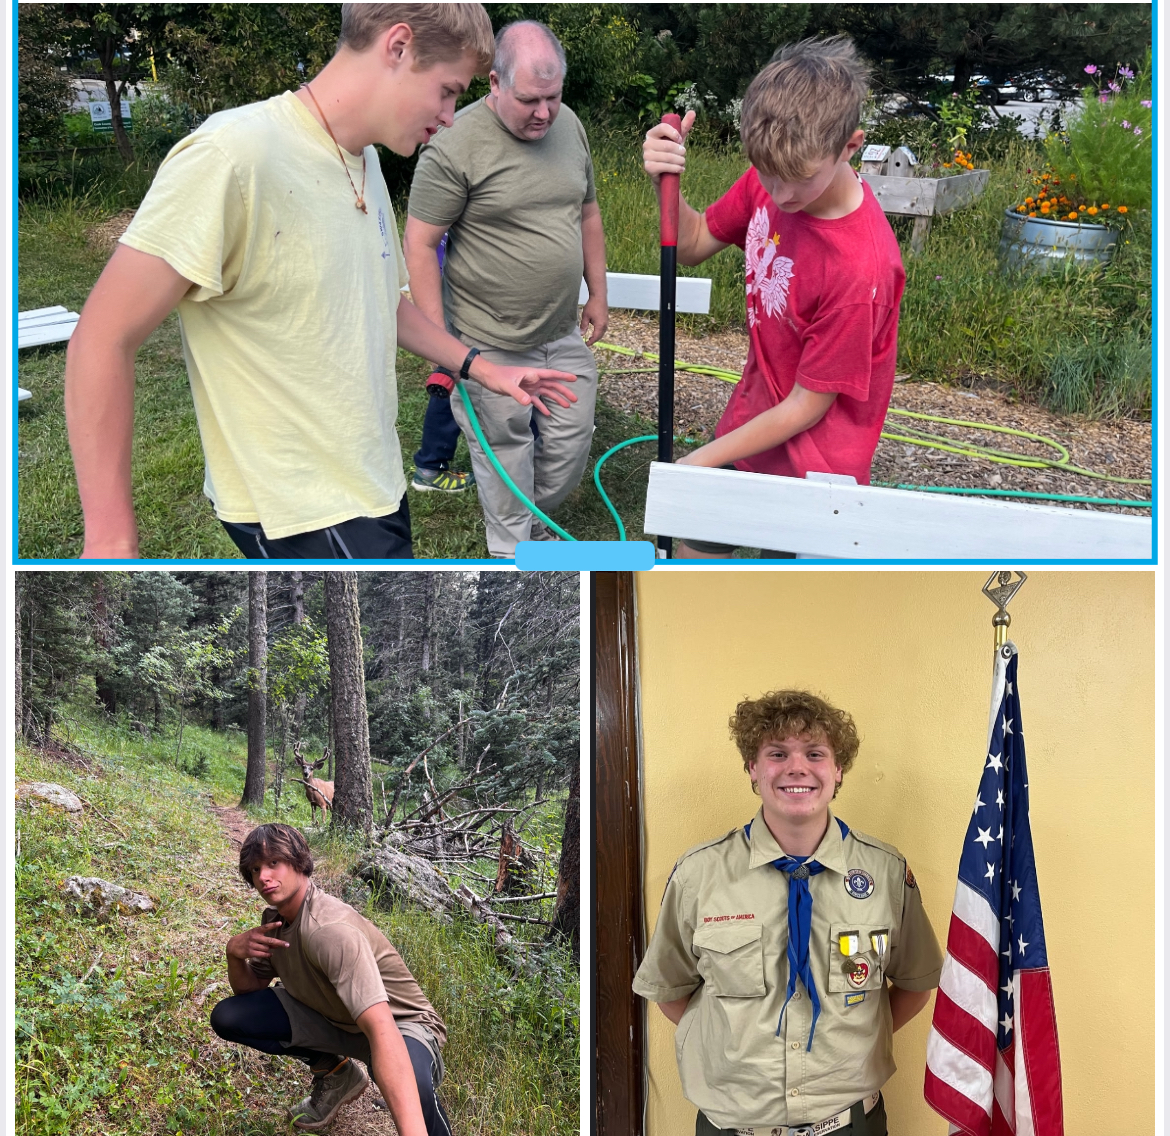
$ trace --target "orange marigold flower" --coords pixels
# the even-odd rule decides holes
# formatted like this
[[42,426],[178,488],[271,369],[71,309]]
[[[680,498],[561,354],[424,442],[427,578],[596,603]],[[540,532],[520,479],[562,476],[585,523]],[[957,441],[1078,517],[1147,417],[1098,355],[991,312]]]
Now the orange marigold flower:
[[1108,210],[1111,206],[1107,203],[1103,203],[1101,207],[1102,210]]
[[1025,213],[1027,208],[1024,204],[1016,207],[1016,212],[1021,213]]
[[1098,209],[1094,206],[1088,208],[1087,212],[1090,216],[1094,216],[1098,214]]
[[1127,213],[1128,211],[1126,206],[1119,206],[1117,210],[1120,213]]
[[1031,218],[1035,218],[1037,215],[1035,211],[1031,211],[1033,212],[1029,212],[1028,216]]
[[1079,215],[1075,212],[1071,212],[1068,216],[1067,220],[1071,221],[1075,221],[1079,219]]
[[1034,203],[1034,197],[1029,196],[1025,198],[1025,204],[1029,204],[1029,205]]

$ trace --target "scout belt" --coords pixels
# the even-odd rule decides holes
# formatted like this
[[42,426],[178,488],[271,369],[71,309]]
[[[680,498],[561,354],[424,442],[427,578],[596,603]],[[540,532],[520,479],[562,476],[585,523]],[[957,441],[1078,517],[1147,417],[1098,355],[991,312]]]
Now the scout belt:
[[[787,1126],[759,1126],[733,1129],[737,1136],[823,1136],[848,1126],[851,1122],[851,1107],[825,1120],[812,1123]],[[862,1101],[866,1115],[872,1111],[880,1098],[880,1091],[876,1091]]]

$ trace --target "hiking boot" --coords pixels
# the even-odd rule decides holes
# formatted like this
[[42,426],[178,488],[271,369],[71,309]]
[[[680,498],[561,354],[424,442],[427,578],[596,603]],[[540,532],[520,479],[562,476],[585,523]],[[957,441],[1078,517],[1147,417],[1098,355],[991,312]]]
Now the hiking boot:
[[362,1095],[369,1083],[369,1078],[360,1065],[349,1058],[345,1058],[330,1070],[313,1071],[313,1083],[310,1095],[299,1102],[292,1110],[293,1126],[300,1131],[318,1131],[327,1128],[343,1105]]
[[417,491],[439,491],[449,493],[459,493],[476,484],[474,474],[470,472],[420,468],[416,467],[410,487]]

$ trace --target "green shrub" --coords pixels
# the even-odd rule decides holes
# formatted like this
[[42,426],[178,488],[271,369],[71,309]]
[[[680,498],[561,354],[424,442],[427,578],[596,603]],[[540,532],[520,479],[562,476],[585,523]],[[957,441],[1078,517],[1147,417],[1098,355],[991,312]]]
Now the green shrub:
[[1065,132],[1048,136],[1045,146],[1049,162],[1063,184],[1076,184],[1080,196],[1090,203],[1110,202],[1113,207],[1150,208],[1152,201],[1152,101],[1149,57],[1138,75],[1120,66],[1113,78],[1107,81],[1093,64],[1085,69],[1095,77],[1101,76],[1101,86],[1087,86],[1082,93],[1083,106],[1068,122]]

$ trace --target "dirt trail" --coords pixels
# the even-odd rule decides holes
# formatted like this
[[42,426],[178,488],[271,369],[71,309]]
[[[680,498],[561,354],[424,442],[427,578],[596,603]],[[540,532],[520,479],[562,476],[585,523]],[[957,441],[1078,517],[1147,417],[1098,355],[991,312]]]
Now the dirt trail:
[[[328,1131],[331,1136],[389,1136],[398,1132],[389,1113],[375,1107],[374,1100],[381,1100],[373,1081],[363,1096],[343,1107]],[[218,819],[235,852],[239,850],[247,834],[256,826],[256,822],[237,806],[224,806],[208,805],[209,809]],[[335,893],[335,887],[329,886],[333,882],[326,871],[317,882],[325,890]],[[307,1072],[304,1077],[305,1093],[309,1092],[310,1080]],[[235,870],[234,856],[231,868]],[[224,996],[231,991],[223,991]]]

